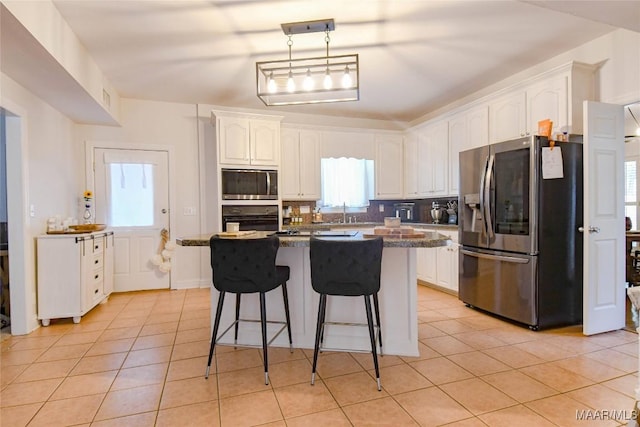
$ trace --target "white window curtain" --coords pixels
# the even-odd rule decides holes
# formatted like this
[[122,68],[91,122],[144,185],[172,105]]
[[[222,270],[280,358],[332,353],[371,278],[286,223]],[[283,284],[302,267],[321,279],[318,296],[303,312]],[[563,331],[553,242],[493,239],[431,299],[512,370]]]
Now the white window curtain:
[[364,159],[348,158],[343,157],[339,158],[321,158],[322,197],[321,205],[328,207],[342,207],[344,203],[348,207],[365,207],[369,205],[369,200],[373,192],[373,161]]

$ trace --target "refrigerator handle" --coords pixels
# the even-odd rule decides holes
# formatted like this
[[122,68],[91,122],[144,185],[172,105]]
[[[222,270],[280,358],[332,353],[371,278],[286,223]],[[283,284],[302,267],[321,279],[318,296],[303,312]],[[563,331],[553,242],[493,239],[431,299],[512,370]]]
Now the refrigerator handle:
[[501,261],[513,263],[525,264],[530,263],[528,259],[514,257],[508,256],[494,255],[476,252],[463,249],[459,251],[462,253],[462,254],[478,258],[482,258],[497,261]]
[[486,220],[484,219],[485,211],[485,202],[484,191],[486,175],[489,159],[487,155],[481,176],[480,182],[479,197],[479,208],[482,219],[482,225],[481,236],[484,237],[488,234],[487,233]]
[[493,174],[493,165],[495,160],[495,156],[493,153],[489,158],[488,165],[486,171],[486,177],[484,181],[484,210],[483,214],[484,218],[484,221],[486,225],[488,238],[490,239],[494,237],[492,221],[491,210],[491,205],[490,192],[491,182]]

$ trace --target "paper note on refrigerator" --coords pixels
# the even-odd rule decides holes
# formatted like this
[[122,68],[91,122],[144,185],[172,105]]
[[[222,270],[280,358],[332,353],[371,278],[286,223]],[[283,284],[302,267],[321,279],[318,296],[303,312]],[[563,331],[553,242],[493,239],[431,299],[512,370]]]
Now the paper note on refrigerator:
[[549,147],[542,147],[542,179],[548,179],[563,178],[563,162],[561,148],[556,146],[553,150]]

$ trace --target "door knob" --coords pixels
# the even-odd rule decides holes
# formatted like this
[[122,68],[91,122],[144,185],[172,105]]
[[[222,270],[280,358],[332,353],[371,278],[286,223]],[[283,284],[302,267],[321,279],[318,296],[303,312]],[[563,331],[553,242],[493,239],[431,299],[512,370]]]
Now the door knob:
[[168,213],[167,212],[167,209],[164,208],[160,211],[164,214]]
[[[589,233],[598,233],[600,232],[600,228],[598,227],[590,226],[588,229]],[[579,227],[578,230],[579,232],[583,232],[585,231],[584,227]]]

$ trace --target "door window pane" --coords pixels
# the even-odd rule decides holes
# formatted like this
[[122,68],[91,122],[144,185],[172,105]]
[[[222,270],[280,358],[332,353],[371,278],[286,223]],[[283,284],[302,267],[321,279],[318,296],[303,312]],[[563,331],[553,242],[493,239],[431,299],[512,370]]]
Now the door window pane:
[[499,234],[506,234],[529,235],[529,229],[529,149],[522,149],[500,153],[496,153],[494,170],[495,174],[495,203],[494,207],[495,217],[495,232]]
[[149,164],[129,163],[109,163],[110,184],[108,225],[114,227],[131,227],[152,226],[154,222],[154,187],[153,165]]

